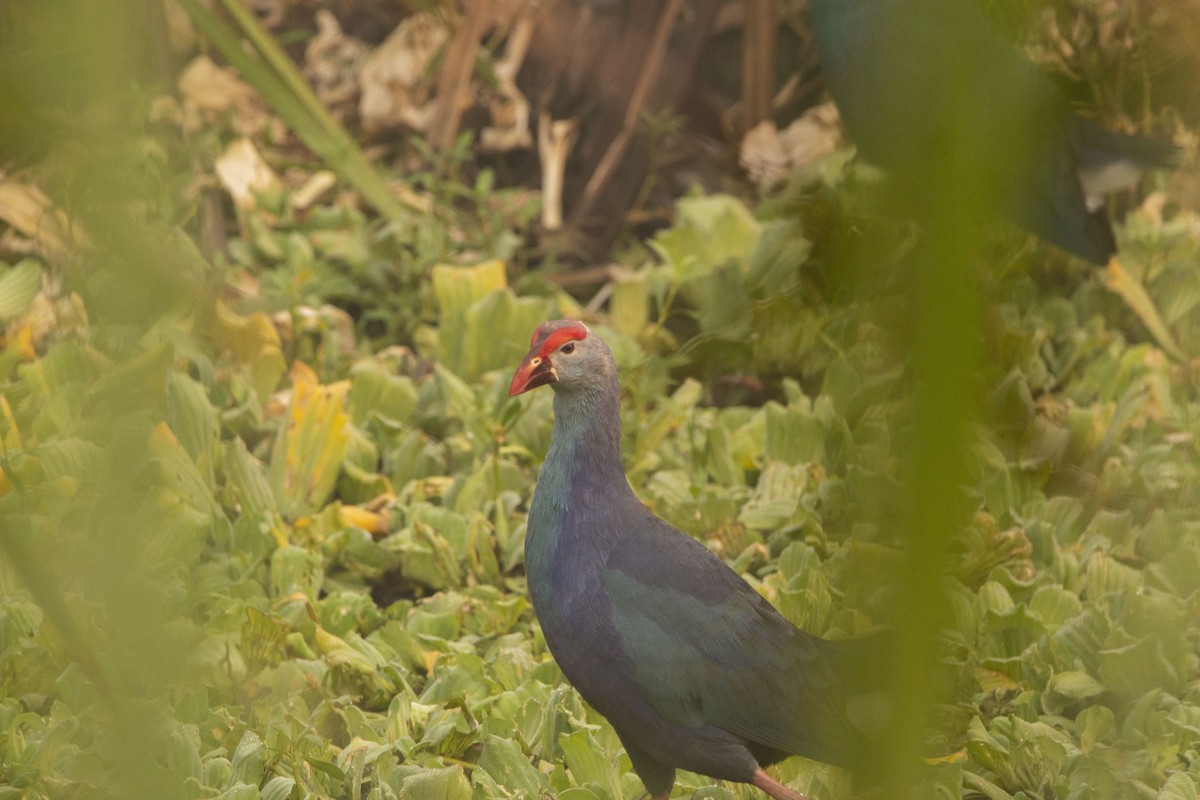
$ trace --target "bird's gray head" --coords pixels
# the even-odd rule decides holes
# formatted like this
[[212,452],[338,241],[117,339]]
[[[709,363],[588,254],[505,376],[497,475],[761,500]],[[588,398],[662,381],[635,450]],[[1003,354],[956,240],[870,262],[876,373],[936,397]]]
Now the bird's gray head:
[[615,383],[615,367],[609,347],[582,323],[574,320],[559,320],[542,323],[533,334],[530,350],[514,374],[510,387],[510,396],[514,396],[549,383],[556,391],[571,391]]

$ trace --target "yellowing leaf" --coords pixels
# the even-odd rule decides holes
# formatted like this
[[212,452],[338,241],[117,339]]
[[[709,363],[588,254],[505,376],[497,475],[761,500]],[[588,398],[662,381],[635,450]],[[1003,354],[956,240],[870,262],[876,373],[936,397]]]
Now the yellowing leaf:
[[1106,284],[1109,289],[1120,296],[1138,316],[1166,353],[1175,361],[1185,361],[1186,357],[1172,336],[1153,302],[1140,282],[1120,265],[1118,259],[1114,257],[1108,264],[1106,275]]
[[218,300],[216,307],[215,323],[213,335],[249,372],[251,384],[260,400],[265,401],[276,386],[287,366],[283,357],[279,335],[267,314],[260,312],[247,316],[240,316]]
[[350,442],[350,417],[345,408],[345,402],[350,386],[348,380],[325,386],[313,382],[311,371],[299,364],[293,371],[295,382],[283,430],[275,441],[268,476],[269,482],[281,512],[285,518],[291,519],[316,512],[326,503],[331,495]]
[[19,450],[23,449],[21,435],[6,396],[0,394],[0,441],[5,451]]
[[338,506],[338,521],[343,527],[356,526],[376,535],[382,535],[388,531],[388,514],[384,512],[375,512],[356,506]]
[[198,522],[207,521],[216,511],[216,504],[211,490],[196,463],[165,423],[158,423],[152,431],[150,445],[154,460],[160,468],[162,492],[160,500],[164,508],[178,509]]
[[955,752],[939,757],[932,757],[924,759],[926,764],[957,763],[964,762],[967,758],[967,754],[966,747]]

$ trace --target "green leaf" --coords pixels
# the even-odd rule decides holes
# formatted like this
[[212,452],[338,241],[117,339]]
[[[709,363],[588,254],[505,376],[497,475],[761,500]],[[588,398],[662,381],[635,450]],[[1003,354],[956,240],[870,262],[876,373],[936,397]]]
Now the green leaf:
[[1162,688],[1168,691],[1176,691],[1184,677],[1177,664],[1173,664],[1159,637],[1147,636],[1120,646],[1106,648],[1100,651],[1100,676],[1106,685],[1125,699],[1132,700],[1155,688]]
[[241,737],[231,760],[232,772],[232,780],[235,785],[239,783],[252,784],[255,788],[262,781],[267,755],[265,746],[258,734],[251,730],[247,730]]
[[562,751],[564,759],[577,784],[582,787],[595,784],[605,790],[610,798],[618,798],[622,796],[613,763],[606,757],[590,731],[586,729],[580,729],[571,733],[558,736],[558,743]]
[[1200,795],[1195,781],[1190,775],[1183,773],[1175,773],[1169,777],[1155,797],[1155,800],[1194,800]]
[[341,784],[345,782],[347,777],[345,772],[340,769],[337,765],[327,760],[314,758],[310,756],[302,756],[303,760],[307,764],[315,771],[333,779],[336,783]]
[[365,427],[370,420],[375,419],[390,428],[398,429],[409,422],[418,404],[417,388],[411,378],[391,374],[384,366],[373,360],[364,360],[356,363],[351,369],[351,386],[347,400],[348,409],[356,425]]
[[180,443],[195,462],[197,467],[210,489],[215,487],[215,467],[217,449],[219,441],[219,421],[217,412],[209,400],[203,385],[183,373],[172,371],[167,376],[166,395],[168,424]]
[[1040,619],[1048,628],[1052,629],[1079,615],[1082,611],[1082,604],[1076,595],[1056,585],[1046,585],[1038,588],[1030,600],[1029,605],[1031,613]]
[[766,435],[767,447],[766,455],[769,460],[778,461],[791,465],[818,463],[824,459],[825,424],[815,416],[809,403],[782,405],[770,401],[765,407],[767,431]]
[[630,337],[640,336],[649,322],[650,308],[650,294],[646,271],[633,272],[621,269],[616,271],[613,277],[613,292],[609,308],[612,327],[619,332]]
[[804,494],[807,487],[808,472],[803,465],[792,466],[779,462],[769,462],[762,472],[754,492],[739,514],[738,519],[750,529],[768,531],[778,529],[788,522],[797,511],[799,500]]
[[677,271],[677,280],[684,281],[706,274],[716,267],[732,262],[744,267],[752,253],[762,227],[743,203],[729,195],[682,198],[677,205],[676,221],[672,228],[657,234],[652,245],[669,265]]
[[0,321],[6,321],[23,313],[29,308],[41,287],[41,265],[33,259],[25,259],[0,273]]
[[486,738],[478,765],[479,769],[487,773],[496,783],[520,797],[538,797],[548,785],[547,777],[534,768],[530,761],[530,757],[523,752],[517,742],[511,739],[491,735]]
[[460,766],[449,766],[441,769],[419,769],[405,778],[400,788],[401,796],[409,800],[470,800],[473,792]]
[[977,774],[965,770],[962,775],[962,782],[964,787],[975,790],[990,800],[1014,800],[1013,796],[1000,787]]
[[250,453],[241,438],[236,438],[226,446],[224,463],[226,474],[227,485],[233,492],[244,513],[260,518],[269,518],[276,510],[275,496],[266,477],[264,465]]
[[240,782],[236,782],[228,789],[217,796],[217,800],[260,800],[261,796],[257,785]]
[[267,782],[261,789],[261,800],[287,800],[290,796],[296,785],[295,779],[282,776],[276,776]]
[[1047,713],[1058,714],[1071,705],[1103,694],[1106,690],[1105,686],[1087,673],[1078,671],[1068,671],[1055,674],[1048,683],[1042,701],[1043,707]]
[[302,594],[311,602],[315,602],[324,578],[323,564],[318,554],[297,546],[284,546],[276,550],[271,556],[270,573],[270,580],[273,596],[281,599],[296,593]]
[[1094,705],[1083,709],[1076,718],[1075,723],[1076,734],[1079,738],[1081,750],[1085,753],[1089,752],[1099,743],[1109,738],[1116,728],[1114,712],[1109,707],[1100,705]]
[[528,350],[530,338],[540,323],[557,315],[555,305],[546,299],[537,297],[518,297],[508,290],[491,292],[468,308],[465,319],[466,337],[464,350],[465,376],[472,378],[492,369],[513,370]]

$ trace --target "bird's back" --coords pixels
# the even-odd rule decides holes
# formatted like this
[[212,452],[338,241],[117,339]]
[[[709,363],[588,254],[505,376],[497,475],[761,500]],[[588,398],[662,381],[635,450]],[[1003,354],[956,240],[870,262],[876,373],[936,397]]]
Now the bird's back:
[[[1093,196],[1132,184],[1145,168],[1169,165],[1177,151],[1167,142],[1112,133],[1076,116],[1054,84],[994,27],[974,0],[810,0],[810,16],[825,78],[848,132],[866,159],[899,177],[914,205],[953,188],[956,207],[1006,216],[1057,246],[1097,263],[1105,263],[1116,247],[1111,225]],[[1119,176],[1125,185],[1110,182]]]

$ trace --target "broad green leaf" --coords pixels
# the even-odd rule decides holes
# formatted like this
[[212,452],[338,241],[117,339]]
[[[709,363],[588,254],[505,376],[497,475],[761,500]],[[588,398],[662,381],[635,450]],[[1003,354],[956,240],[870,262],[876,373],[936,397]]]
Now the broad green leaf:
[[558,743],[562,750],[563,757],[576,783],[581,787],[586,787],[590,784],[595,784],[603,789],[610,798],[620,798],[621,794],[612,762],[607,759],[590,731],[581,729],[558,737]]
[[[152,457],[160,471],[161,488],[160,505],[199,525],[207,525],[219,511],[209,483],[197,465],[172,432],[165,424],[161,424],[153,431],[150,447]],[[211,466],[211,461],[206,459],[207,463]]]
[[[352,643],[327,631],[318,625],[314,633],[314,640],[318,649],[325,657],[330,666],[343,666],[368,676],[375,676],[382,665],[382,658],[372,648],[367,652],[360,646],[353,646]],[[360,639],[354,644],[365,645]]]
[[1200,795],[1195,779],[1191,776],[1183,773],[1175,773],[1168,778],[1156,796],[1154,800],[1193,800]]
[[641,335],[649,322],[650,306],[650,296],[647,278],[645,271],[633,272],[626,270],[619,270],[614,274],[612,297],[610,301],[610,317],[613,328],[624,335],[635,337]]
[[751,256],[747,279],[756,297],[764,298],[781,293],[797,280],[801,265],[807,261],[813,245],[804,235],[798,221],[788,220],[784,222],[773,222],[763,226]]
[[314,758],[310,756],[303,756],[304,760],[314,771],[327,776],[340,784],[346,780],[346,774],[335,764],[327,760]]
[[967,748],[973,758],[985,767],[995,772],[1002,772],[1011,756],[1009,749],[1003,744],[991,735],[980,718],[975,716],[970,722],[967,733]]
[[247,730],[240,739],[231,760],[232,778],[234,785],[241,783],[257,786],[262,780],[267,756],[266,748],[260,736],[252,730]]
[[976,791],[988,798],[988,800],[1014,800],[1013,796],[995,784],[981,776],[964,770],[962,777],[963,786]]
[[765,405],[766,417],[766,438],[767,446],[766,457],[770,460],[778,461],[791,465],[818,463],[824,458],[825,425],[813,414],[810,403],[783,406],[773,401]]
[[469,307],[465,316],[466,339],[464,343],[463,362],[464,377],[474,378],[487,371],[495,369],[513,371],[528,350],[530,338],[540,323],[557,315],[554,304],[546,299],[535,297],[518,297],[506,289],[491,292]]
[[[345,504],[369,503],[383,497],[390,497],[394,495],[392,484],[386,476],[374,471],[379,465],[379,454],[372,441],[364,436],[355,425],[349,425],[347,429],[349,440],[347,457],[342,463],[336,486],[337,495]],[[351,504],[344,508],[355,508]]]
[[219,438],[219,424],[218,415],[208,398],[204,386],[185,374],[173,371],[167,375],[166,395],[167,405],[167,421],[172,432],[195,462],[197,468],[210,488],[215,488],[215,468]]
[[213,791],[230,785],[232,774],[232,769],[229,760],[218,757],[209,759],[204,765],[203,785]]
[[246,612],[246,620],[240,631],[240,643],[242,652],[251,668],[256,669],[277,663],[283,658],[288,630],[281,620],[273,615],[265,614],[254,607],[247,607]]
[[1075,729],[1079,738],[1081,750],[1085,753],[1089,752],[1099,743],[1107,740],[1116,729],[1115,718],[1112,709],[1101,705],[1094,705],[1083,709],[1075,719]]
[[[475,378],[481,370],[481,354],[494,355],[493,345],[498,342],[507,353],[527,342],[535,326],[541,319],[534,321],[528,332],[514,342],[504,340],[511,334],[506,324],[498,328],[479,327],[477,323],[481,313],[475,306],[491,295],[506,295],[512,301],[512,295],[508,294],[504,262],[496,259],[473,266],[436,265],[431,272],[432,283],[441,314],[438,342],[439,361],[455,374],[464,378]],[[493,311],[489,314],[503,316],[504,312]],[[494,368],[500,364],[490,364],[485,368]]]
[[235,439],[226,446],[224,462],[227,483],[241,507],[242,512],[262,519],[267,518],[276,511],[276,500],[266,476],[265,466],[249,452],[241,438]]
[[1105,685],[1127,700],[1132,700],[1155,688],[1161,688],[1176,692],[1185,674],[1180,668],[1194,670],[1194,664],[1190,665],[1186,659],[1181,664],[1173,663],[1170,653],[1157,636],[1147,636],[1122,645],[1107,647],[1100,651],[1100,676]]
[[1094,601],[1111,592],[1137,591],[1142,582],[1142,576],[1138,571],[1118,561],[1102,549],[1092,553],[1085,566],[1085,587],[1089,601]]
[[276,776],[268,781],[262,788],[260,794],[262,800],[288,800],[296,784],[294,779],[282,776]]
[[744,270],[757,242],[762,227],[746,207],[737,199],[727,194],[682,199],[678,202],[675,226],[656,235],[653,245],[666,262],[674,268],[678,280],[683,281],[705,274],[715,268],[732,261]]
[[408,423],[417,406],[418,396],[416,387],[411,378],[391,374],[382,364],[372,360],[362,360],[351,367],[351,386],[346,404],[356,425],[363,427],[374,418],[390,428],[399,428]]
[[247,783],[239,781],[234,783],[231,787],[217,796],[217,800],[260,800],[261,796],[257,785]]
[[7,321],[27,310],[34,299],[41,285],[41,265],[33,259],[24,259],[15,265],[0,272],[0,321]]
[[796,512],[801,498],[807,489],[808,473],[803,465],[792,466],[779,462],[769,462],[763,470],[750,500],[743,507],[737,519],[751,529],[767,531],[778,529],[788,522]]
[[439,769],[419,769],[405,778],[401,786],[401,796],[410,800],[470,800],[472,793],[470,785],[460,766],[449,766]]
[[1078,616],[1082,611],[1082,605],[1077,596],[1057,585],[1041,586],[1035,591],[1029,603],[1030,611],[1051,629],[1055,628],[1069,620]]
[[270,580],[273,595],[278,598],[284,598],[297,593],[304,595],[311,603],[316,601],[324,576],[321,559],[318,554],[298,546],[282,546],[271,555]]
[[1048,683],[1043,698],[1043,707],[1048,713],[1057,714],[1073,704],[1099,696],[1106,691],[1106,687],[1087,673],[1079,671],[1068,671],[1055,674]]

